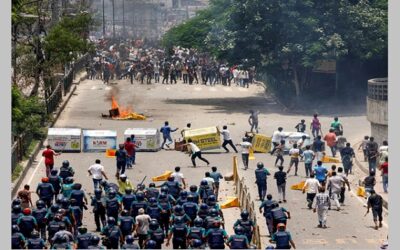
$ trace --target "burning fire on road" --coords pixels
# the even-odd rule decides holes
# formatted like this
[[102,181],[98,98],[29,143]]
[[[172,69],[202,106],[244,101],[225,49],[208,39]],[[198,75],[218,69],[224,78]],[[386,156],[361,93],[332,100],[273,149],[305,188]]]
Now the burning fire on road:
[[[120,106],[114,96],[111,96],[111,108],[109,111],[109,117],[110,117],[115,120],[145,120],[147,117],[142,114],[135,113],[131,107],[124,107]],[[102,114],[103,117],[108,117],[106,116]]]

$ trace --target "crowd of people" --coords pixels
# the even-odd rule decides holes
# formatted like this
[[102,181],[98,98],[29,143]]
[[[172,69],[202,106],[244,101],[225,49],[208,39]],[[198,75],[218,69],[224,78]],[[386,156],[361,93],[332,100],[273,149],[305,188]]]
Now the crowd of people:
[[92,61],[87,63],[86,67],[87,73],[89,79],[102,79],[105,84],[108,84],[110,80],[116,79],[129,78],[132,85],[136,81],[142,84],[152,84],[152,82],[166,84],[177,84],[177,80],[181,80],[185,84],[200,84],[212,86],[218,84],[229,86],[234,83],[236,86],[247,87],[253,83],[256,72],[254,67],[245,67],[242,65],[229,65],[224,62],[218,61],[205,54],[199,53],[192,49],[187,49],[176,47],[171,54],[166,54],[164,50],[139,46],[131,41],[127,41],[126,43],[112,44],[106,41],[101,41],[97,43],[97,51]]

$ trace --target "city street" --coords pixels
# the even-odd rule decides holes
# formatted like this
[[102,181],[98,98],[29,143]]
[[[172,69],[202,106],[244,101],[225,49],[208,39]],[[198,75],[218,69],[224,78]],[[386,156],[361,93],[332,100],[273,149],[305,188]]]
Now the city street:
[[[364,135],[370,134],[370,125],[365,116],[365,107],[354,106],[340,107],[317,107],[313,110],[287,110],[273,99],[261,85],[254,84],[247,88],[238,87],[234,84],[230,87],[220,85],[212,86],[182,84],[166,85],[161,84],[141,85],[136,81],[132,86],[128,80],[111,80],[109,85],[105,85],[99,80],[86,80],[80,84],[56,123],[54,127],[78,127],[84,129],[95,129],[116,130],[118,134],[118,143],[122,143],[125,128],[159,128],[168,120],[172,128],[179,128],[178,132],[172,133],[173,139],[180,139],[180,131],[190,122],[193,128],[197,128],[228,125],[234,143],[239,143],[244,134],[250,127],[247,121],[250,109],[260,111],[259,119],[260,133],[270,136],[280,125],[286,131],[295,131],[295,126],[301,119],[305,119],[308,132],[313,112],[319,112],[323,133],[327,132],[329,125],[335,116],[339,116],[344,128],[345,137],[353,145],[361,141]],[[328,214],[327,229],[317,228],[317,215],[306,207],[306,195],[298,191],[290,190],[290,186],[305,180],[304,162],[299,163],[299,176],[293,176],[294,170],[289,174],[287,186],[287,203],[280,204],[291,212],[292,219],[288,220],[288,228],[298,249],[377,249],[381,241],[386,238],[388,232],[387,218],[384,218],[384,226],[377,231],[373,227],[372,212],[364,217],[366,210],[364,199],[356,196],[358,179],[364,176],[357,168],[350,177],[352,181],[352,191],[346,193],[345,205],[341,211],[336,211],[334,204]],[[180,165],[188,183],[198,185],[206,172],[211,170],[200,161],[197,168],[192,168],[190,158],[184,153],[171,150],[162,150],[158,152],[138,152],[136,158],[137,165],[132,169],[127,170],[128,178],[136,185],[146,176],[145,184],[151,183],[151,177],[162,174],[166,170],[171,170]],[[105,153],[85,153],[65,153],[55,159],[58,168],[63,160],[68,160],[75,171],[75,182],[82,183],[86,192],[92,192],[92,181],[87,172],[87,168],[98,158],[102,163],[110,180],[115,181],[115,158],[105,158]],[[258,208],[259,204],[255,182],[254,170],[258,161],[262,161],[272,173],[278,169],[272,166],[276,157],[265,154],[255,154],[256,160],[250,161],[250,168],[246,171],[242,169],[240,154],[237,154],[239,161],[239,176],[245,178],[245,183],[251,190],[251,196]],[[107,114],[111,106],[111,94],[116,98],[120,106],[132,106],[134,112],[146,115],[149,119],[142,121],[122,121],[102,118],[101,114]],[[222,149],[207,153],[203,156],[224,175],[232,171],[232,158],[235,153],[226,153]],[[40,152],[33,167],[28,173],[21,184],[31,184],[31,189],[35,190],[38,183],[45,174],[44,163]],[[264,249],[268,244],[269,240],[264,218],[259,214],[258,219]],[[239,217],[239,209],[230,209],[225,213],[229,214],[226,219],[228,227],[232,226],[233,220]],[[85,213],[84,223],[90,230],[94,229],[93,216],[88,209]],[[268,192],[277,197],[277,189],[273,178],[268,178]],[[232,195],[232,182],[223,184],[224,195]],[[286,156],[284,165],[286,171],[290,158]],[[377,176],[377,185],[380,185],[380,177]],[[232,233],[231,227],[227,232]],[[37,196],[33,195],[36,202]]]

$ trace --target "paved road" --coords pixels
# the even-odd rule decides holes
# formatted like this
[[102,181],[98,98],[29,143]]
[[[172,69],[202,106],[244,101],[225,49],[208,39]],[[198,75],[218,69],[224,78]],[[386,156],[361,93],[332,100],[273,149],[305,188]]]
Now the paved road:
[[[125,79],[107,87],[100,81],[92,81],[88,80],[81,83],[54,127],[79,127],[87,129],[112,129],[118,131],[118,141],[122,143],[124,130],[130,127],[161,127],[167,119],[172,127],[184,128],[187,122],[191,122],[194,128],[228,124],[235,142],[239,142],[244,132],[249,129],[247,122],[249,108],[260,110],[260,133],[271,134],[279,125],[288,131],[292,131],[299,120],[305,118],[308,122],[313,112],[317,111],[321,113],[322,124],[329,124],[336,110],[316,107],[313,111],[296,113],[291,111],[286,111],[270,97],[265,95],[263,87],[254,84],[249,88],[195,85],[150,85],[130,84]],[[288,198],[290,202],[287,206],[294,216],[289,223],[289,228],[300,248],[334,248],[338,246],[345,248],[376,248],[378,241],[386,236],[387,228],[376,231],[371,228],[372,218],[363,218],[364,210],[362,203],[355,197],[348,197],[344,210],[340,212],[333,211],[329,213],[328,222],[329,229],[319,231],[316,227],[316,216],[305,208],[304,196],[298,191],[289,191]],[[136,184],[147,174],[146,184],[150,182],[150,177],[160,174],[165,170],[170,170],[177,165],[181,166],[189,184],[198,184],[204,173],[208,168],[200,163],[197,169],[190,168],[190,158],[185,154],[174,151],[162,151],[155,153],[137,153],[137,166],[132,170],[127,170],[128,177]],[[91,189],[92,183],[87,174],[87,168],[97,158],[101,159],[109,176],[113,178],[115,171],[115,160],[104,156],[104,153],[66,153],[56,158],[56,165],[60,165],[63,160],[68,159],[76,171],[76,181],[82,183],[87,190]],[[353,144],[369,132],[369,127],[361,107],[350,107],[338,114],[341,118],[348,140]],[[107,114],[111,104],[110,97],[112,93],[121,105],[131,105],[136,112],[145,114],[150,118],[144,121],[117,121],[101,118],[101,113]],[[218,166],[223,174],[231,171],[233,154],[214,153],[204,155],[212,164]],[[22,183],[30,183],[34,188],[45,173],[41,156],[34,165]],[[253,161],[248,171],[244,175],[249,186],[253,186],[255,161]],[[264,161],[267,166],[271,166],[272,158],[268,155],[256,154],[257,161]],[[236,208],[226,212],[232,220],[239,213]],[[268,185],[269,192],[276,196],[276,189],[272,181]],[[289,177],[289,184],[299,182],[301,177]],[[86,213],[85,221],[92,221],[92,214]],[[230,184],[224,186],[225,192],[229,194],[231,187]],[[179,133],[174,133],[173,138],[179,138]],[[94,224],[88,224],[89,229],[94,229]],[[304,174],[301,167],[300,175]]]

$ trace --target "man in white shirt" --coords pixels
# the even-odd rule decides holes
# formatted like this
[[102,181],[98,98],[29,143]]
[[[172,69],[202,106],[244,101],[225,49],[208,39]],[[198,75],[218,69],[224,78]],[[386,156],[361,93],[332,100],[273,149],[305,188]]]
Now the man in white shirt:
[[344,180],[341,176],[337,175],[336,171],[334,171],[333,173],[332,171],[332,176],[328,178],[327,184],[328,185],[326,186],[331,188],[331,191],[332,197],[336,205],[338,212],[340,209],[339,197],[341,192],[341,188],[343,185]]
[[304,194],[307,189],[307,194],[306,198],[308,203],[308,208],[311,209],[312,209],[313,202],[316,195],[318,191],[318,188],[322,186],[321,185],[318,180],[314,178],[314,173],[311,172],[310,176],[306,181],[302,191],[303,193]]
[[178,166],[176,167],[175,168],[175,172],[170,176],[173,176],[175,181],[177,181],[182,188],[183,185],[183,189],[186,189],[186,182],[184,176],[180,171],[180,167]]
[[139,244],[142,249],[144,248],[144,242],[146,241],[148,233],[149,227],[150,222],[151,218],[149,215],[145,214],[145,212],[143,208],[140,208],[138,211],[139,215],[136,216],[135,221],[136,222],[136,226],[135,230],[139,238]]
[[273,135],[272,136],[272,140],[271,140],[274,146],[274,149],[269,153],[272,155],[273,155],[275,151],[277,146],[280,144],[281,140],[284,140],[282,130],[283,132],[283,128],[281,127],[279,127],[278,130],[274,131]]
[[[235,146],[232,141],[229,130],[228,130],[226,125],[224,125],[223,128],[222,132],[221,130],[220,132],[223,137],[223,142],[222,146],[226,151],[226,153],[228,153],[230,152],[226,146],[228,144],[233,148],[236,153],[238,153],[238,152]],[[219,130],[217,126],[218,132]]]
[[213,178],[211,177],[210,172],[206,172],[205,174],[205,178],[201,179],[204,180],[206,180],[209,186],[209,187],[213,187],[214,191],[215,189],[215,187],[214,182],[215,182]]
[[106,180],[109,180],[104,171],[104,167],[100,164],[102,162],[98,159],[96,159],[95,162],[95,164],[91,165],[88,169],[89,176],[92,176],[94,185],[94,189],[98,188],[102,179],[103,175]]
[[201,151],[193,142],[191,138],[189,138],[187,144],[184,145],[189,146],[191,152],[190,157],[191,155],[191,160],[194,168],[195,166],[196,168],[196,164],[195,160],[197,156],[200,160],[201,160],[207,163],[207,167],[210,164],[208,160],[202,157],[201,152]]
[[294,163],[295,167],[295,176],[297,176],[298,166],[299,161],[300,151],[297,147],[297,146],[296,142],[291,150],[290,148],[289,154],[291,158],[289,166],[289,169],[287,170],[287,174],[289,173]]
[[249,151],[252,146],[253,145],[249,142],[247,137],[246,136],[240,144],[236,144],[237,146],[241,146],[242,150],[242,157],[244,168],[245,171],[248,167],[249,157]]

